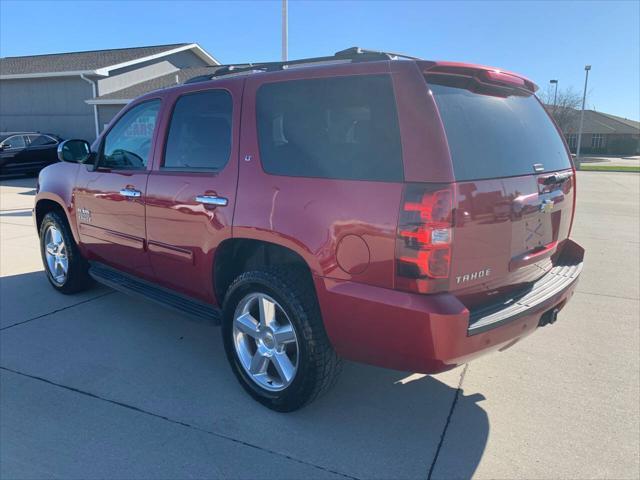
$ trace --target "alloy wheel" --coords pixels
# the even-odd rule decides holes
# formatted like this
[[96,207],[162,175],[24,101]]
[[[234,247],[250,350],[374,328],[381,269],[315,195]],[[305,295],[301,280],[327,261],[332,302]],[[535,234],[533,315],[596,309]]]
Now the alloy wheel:
[[271,297],[262,293],[251,293],[243,298],[239,303],[235,311],[233,321],[233,339],[236,353],[240,363],[245,371],[255,384],[269,391],[281,391],[288,387],[294,380],[298,368],[299,348],[297,336],[293,325],[283,308]]
[[52,279],[59,285],[63,285],[67,278],[69,265],[66,246],[62,234],[54,225],[50,225],[45,232],[44,241],[45,254],[47,267]]

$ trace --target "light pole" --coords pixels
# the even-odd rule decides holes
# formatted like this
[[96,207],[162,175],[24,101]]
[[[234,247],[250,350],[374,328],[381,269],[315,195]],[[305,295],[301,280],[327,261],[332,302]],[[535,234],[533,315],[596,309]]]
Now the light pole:
[[288,57],[288,23],[287,0],[282,0],[282,62],[287,61]]
[[583,127],[584,113],[589,72],[591,68],[591,65],[585,65],[585,81],[583,94],[581,114],[580,117],[578,136],[577,140],[576,159],[576,165],[577,169],[580,169],[580,162],[581,140]]
[[550,79],[550,84],[555,84],[554,98],[553,105],[555,111],[557,104],[557,96],[558,82],[557,78],[556,80],[552,79],[551,81]]

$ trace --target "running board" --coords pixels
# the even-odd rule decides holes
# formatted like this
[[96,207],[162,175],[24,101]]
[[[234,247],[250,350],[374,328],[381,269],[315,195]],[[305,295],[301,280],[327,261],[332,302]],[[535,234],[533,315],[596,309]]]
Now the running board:
[[98,282],[126,294],[147,299],[198,319],[203,319],[215,325],[221,325],[221,313],[219,309],[207,304],[172,291],[110,267],[98,262],[90,262],[89,275]]

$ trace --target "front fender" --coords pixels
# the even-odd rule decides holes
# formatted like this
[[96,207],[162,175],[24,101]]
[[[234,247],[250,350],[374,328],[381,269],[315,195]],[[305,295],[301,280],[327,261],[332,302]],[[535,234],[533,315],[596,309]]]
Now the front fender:
[[65,213],[70,228],[75,241],[79,243],[78,231],[74,203],[73,193],[80,164],[65,163],[61,162],[50,165],[41,171],[38,178],[38,187],[34,202],[34,214],[38,215],[39,204],[41,207],[44,202],[54,202],[60,206]]

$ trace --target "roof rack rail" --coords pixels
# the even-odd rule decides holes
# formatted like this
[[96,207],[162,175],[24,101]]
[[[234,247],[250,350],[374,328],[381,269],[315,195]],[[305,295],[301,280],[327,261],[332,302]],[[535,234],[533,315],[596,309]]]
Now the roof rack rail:
[[387,52],[368,50],[358,47],[353,47],[336,52],[333,56],[314,57],[278,62],[267,62],[221,65],[209,67],[213,70],[211,74],[206,74],[194,77],[184,82],[186,84],[194,83],[211,80],[219,77],[231,75],[245,74],[255,72],[264,72],[284,70],[292,66],[319,63],[337,62],[347,60],[352,62],[390,60],[401,58],[413,60],[419,60],[419,58],[401,54]]

